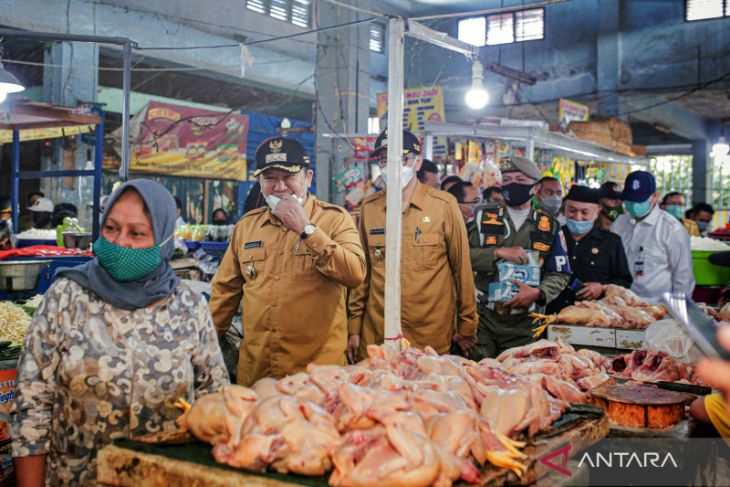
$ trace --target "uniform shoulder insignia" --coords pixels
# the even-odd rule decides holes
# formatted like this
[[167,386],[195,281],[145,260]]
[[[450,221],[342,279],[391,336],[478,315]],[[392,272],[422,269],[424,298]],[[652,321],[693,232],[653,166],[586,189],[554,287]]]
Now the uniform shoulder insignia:
[[557,229],[559,229],[559,223],[557,219],[551,216],[546,213],[539,211],[535,211],[533,216],[536,223],[539,231],[546,232],[552,232]]

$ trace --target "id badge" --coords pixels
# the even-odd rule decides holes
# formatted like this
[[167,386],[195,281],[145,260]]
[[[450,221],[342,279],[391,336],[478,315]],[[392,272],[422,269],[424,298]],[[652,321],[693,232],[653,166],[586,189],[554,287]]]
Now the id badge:
[[644,276],[644,262],[643,260],[641,261],[635,261],[634,264],[634,274],[636,277],[640,277]]

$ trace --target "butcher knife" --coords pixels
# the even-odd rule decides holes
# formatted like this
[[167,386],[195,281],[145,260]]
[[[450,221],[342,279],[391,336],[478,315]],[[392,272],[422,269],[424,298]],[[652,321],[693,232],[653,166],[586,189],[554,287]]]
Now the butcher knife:
[[719,343],[716,338],[717,328],[715,321],[702,311],[693,300],[687,297],[682,293],[665,293],[663,297],[668,309],[670,313],[685,329],[693,341],[706,356],[719,359],[730,360],[730,351],[725,350]]

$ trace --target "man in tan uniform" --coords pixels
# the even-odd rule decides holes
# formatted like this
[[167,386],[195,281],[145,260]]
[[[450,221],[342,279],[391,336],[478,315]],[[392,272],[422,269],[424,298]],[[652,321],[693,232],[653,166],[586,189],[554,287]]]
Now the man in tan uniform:
[[[419,141],[411,132],[403,131],[404,158],[394,163],[402,164],[403,204],[401,270],[401,322],[404,335],[413,345],[420,348],[430,346],[440,353],[449,353],[453,338],[465,352],[474,345],[477,328],[476,295],[470,260],[467,234],[457,202],[451,194],[421,184],[415,176],[422,163]],[[386,216],[386,198],[383,190],[365,199],[362,205],[360,224],[360,236],[366,253],[368,274],[362,285],[351,293],[349,301],[349,327],[350,339],[348,350],[351,360],[366,358],[366,345],[384,343],[385,236]],[[382,171],[386,167],[387,129],[377,138],[373,155],[379,157],[378,161]]]
[[237,224],[227,252],[212,283],[211,310],[214,322],[219,334],[225,333],[242,300],[244,334],[237,371],[239,384],[248,386],[264,376],[279,378],[303,370],[310,361],[320,364],[346,364],[347,329],[346,300],[347,288],[354,288],[361,284],[365,275],[365,258],[353,219],[343,208],[318,200],[307,192],[313,176],[304,147],[297,141],[276,136],[263,142],[256,152],[257,168],[254,175],[258,177],[267,205],[248,212]]

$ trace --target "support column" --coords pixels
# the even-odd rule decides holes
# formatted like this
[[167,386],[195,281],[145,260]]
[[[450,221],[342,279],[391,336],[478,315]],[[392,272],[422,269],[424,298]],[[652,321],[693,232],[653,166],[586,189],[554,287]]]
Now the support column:
[[692,203],[705,202],[712,204],[711,166],[709,156],[709,145],[706,139],[692,141],[693,173],[692,190]]
[[617,0],[613,2],[597,2],[598,27],[597,40],[596,81],[600,97],[598,103],[598,114],[608,116],[616,116],[619,112],[619,99],[616,91],[620,86],[621,58],[621,12],[622,0]]
[[[345,168],[345,159],[354,155],[353,138],[326,138],[322,134],[350,134],[359,133],[366,134],[368,129],[370,68],[369,33],[369,23],[365,23],[346,28],[326,31],[318,33],[318,53],[315,71],[316,101],[316,183],[318,198],[342,204],[345,196],[333,194],[332,178]],[[326,2],[315,2],[318,26],[334,25],[362,19],[366,15]]]
[[[91,43],[64,42],[52,44],[44,54],[44,63],[60,67],[44,66],[43,89],[44,101],[68,107],[76,107],[96,100],[98,85],[99,45]],[[87,228],[92,228],[93,178],[89,177],[73,178],[73,185],[65,185],[64,178],[48,178],[41,180],[41,190],[56,203],[65,202],[78,206],[80,223]],[[43,158],[41,162],[41,170],[86,169],[93,169],[93,142],[90,146],[82,142],[82,137],[77,135],[77,139],[75,154],[71,155],[74,159],[69,165],[64,162],[66,156],[63,147],[63,139],[54,140],[52,156]],[[90,132],[87,138],[92,139],[95,132]]]

